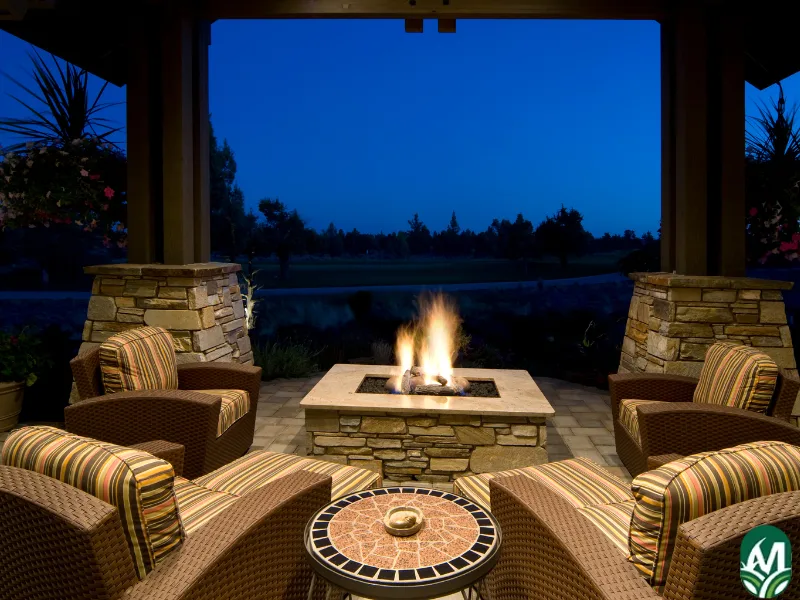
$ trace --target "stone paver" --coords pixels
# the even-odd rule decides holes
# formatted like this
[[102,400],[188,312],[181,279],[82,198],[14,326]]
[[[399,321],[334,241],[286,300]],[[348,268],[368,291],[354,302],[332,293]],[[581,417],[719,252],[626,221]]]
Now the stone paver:
[[[547,436],[548,458],[550,462],[575,457],[586,457],[605,467],[611,472],[627,481],[631,479],[616,453],[609,399],[607,392],[551,378],[537,377],[535,381],[556,411],[556,415],[547,422]],[[258,401],[256,424],[252,449],[266,449],[271,451],[306,455],[306,434],[304,424],[304,412],[299,405],[300,399],[322,378],[321,374],[309,378],[290,380],[275,380],[263,383]],[[440,483],[432,485],[440,489],[451,490],[452,484]],[[6,438],[9,433],[0,433],[0,445]],[[401,482],[386,481],[387,485],[393,485]],[[425,482],[414,482],[416,486]]]
[[[612,420],[608,392],[551,378],[537,377],[535,381],[556,411],[556,415],[547,422],[547,436],[548,458],[550,462],[575,457],[590,458],[624,480],[630,481],[630,476],[617,456],[614,444]],[[253,447],[282,452],[289,452],[305,456],[306,451],[305,444],[304,411],[299,408],[299,401],[321,379],[320,375],[300,380],[275,380],[262,384],[256,421],[256,430]],[[441,489],[452,489],[451,484],[437,483],[432,486]],[[387,481],[387,485],[406,482]],[[423,485],[422,481],[413,485]]]

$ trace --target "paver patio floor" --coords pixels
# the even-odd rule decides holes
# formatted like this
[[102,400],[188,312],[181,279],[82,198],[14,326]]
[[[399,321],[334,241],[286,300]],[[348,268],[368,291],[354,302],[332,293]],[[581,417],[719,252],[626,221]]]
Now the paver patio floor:
[[[536,377],[535,381],[557,413],[547,424],[547,441],[548,455],[551,462],[573,457],[586,457],[602,465],[616,475],[630,482],[630,476],[617,456],[613,436],[613,427],[608,393],[601,390],[546,377]],[[304,424],[304,412],[300,407],[300,402],[305,395],[322,377],[322,373],[305,379],[275,380],[262,384],[258,405],[254,440],[252,449],[263,449],[306,456],[306,434]],[[0,446],[5,440],[9,433],[0,433]],[[447,489],[450,484],[436,484],[441,489]],[[428,485],[417,481],[414,485]],[[57,422],[48,424],[58,426]]]
[[[617,456],[613,435],[613,427],[608,392],[546,377],[536,377],[535,381],[557,413],[547,424],[547,443],[549,462],[575,457],[586,457],[605,467],[614,474],[630,482],[630,476]],[[318,375],[310,378],[290,380],[275,380],[262,384],[257,413],[255,435],[253,447],[306,456],[306,434],[304,424],[304,412],[300,407],[300,402],[323,375]],[[441,489],[447,489],[449,484],[435,484]]]

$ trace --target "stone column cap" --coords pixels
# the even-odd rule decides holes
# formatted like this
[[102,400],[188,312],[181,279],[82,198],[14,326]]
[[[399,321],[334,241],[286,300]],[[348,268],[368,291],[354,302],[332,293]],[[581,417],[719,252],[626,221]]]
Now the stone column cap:
[[84,273],[91,275],[145,276],[161,277],[205,277],[235,273],[241,271],[241,265],[233,263],[209,262],[207,263],[194,263],[181,265],[161,264],[139,264],[125,263],[96,265],[84,267]]
[[636,282],[667,287],[686,288],[709,288],[732,289],[791,290],[794,284],[793,282],[777,280],[742,277],[708,276],[686,275],[663,272],[637,272],[629,274],[630,278]]

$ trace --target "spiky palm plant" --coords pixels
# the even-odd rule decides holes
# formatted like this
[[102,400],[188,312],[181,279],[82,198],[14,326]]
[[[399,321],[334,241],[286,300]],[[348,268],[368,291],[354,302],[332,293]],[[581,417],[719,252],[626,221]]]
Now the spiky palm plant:
[[90,97],[88,72],[68,63],[63,67],[54,56],[50,55],[53,67],[35,50],[28,54],[33,64],[34,89],[7,74],[2,74],[17,86],[28,97],[24,99],[18,95],[7,94],[30,113],[27,118],[0,118],[0,131],[11,134],[20,140],[6,149],[14,151],[24,148],[27,143],[63,146],[77,139],[91,136],[101,143],[113,143],[110,137],[123,127],[111,127],[111,121],[98,115],[104,110],[120,103],[116,102],[100,102],[109,82],[104,82],[94,98]]
[[779,96],[777,102],[773,99],[770,106],[762,102],[758,108],[759,115],[747,118],[746,138],[747,154],[750,159],[756,162],[785,162],[793,165],[800,161],[800,126],[796,125],[795,120],[798,110],[798,105],[793,105],[787,110],[783,90],[779,83]]

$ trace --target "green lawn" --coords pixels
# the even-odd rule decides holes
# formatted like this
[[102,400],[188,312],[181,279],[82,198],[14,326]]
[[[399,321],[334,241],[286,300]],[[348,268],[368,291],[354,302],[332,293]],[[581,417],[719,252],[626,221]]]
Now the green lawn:
[[615,272],[617,262],[624,253],[602,253],[574,259],[564,270],[556,260],[542,259],[528,263],[527,271],[521,262],[493,259],[337,259],[298,258],[291,262],[287,281],[280,281],[277,261],[271,260],[257,263],[254,267],[261,270],[258,279],[261,286],[269,288],[345,287],[365,285],[439,285],[461,283],[500,282],[577,277]]

